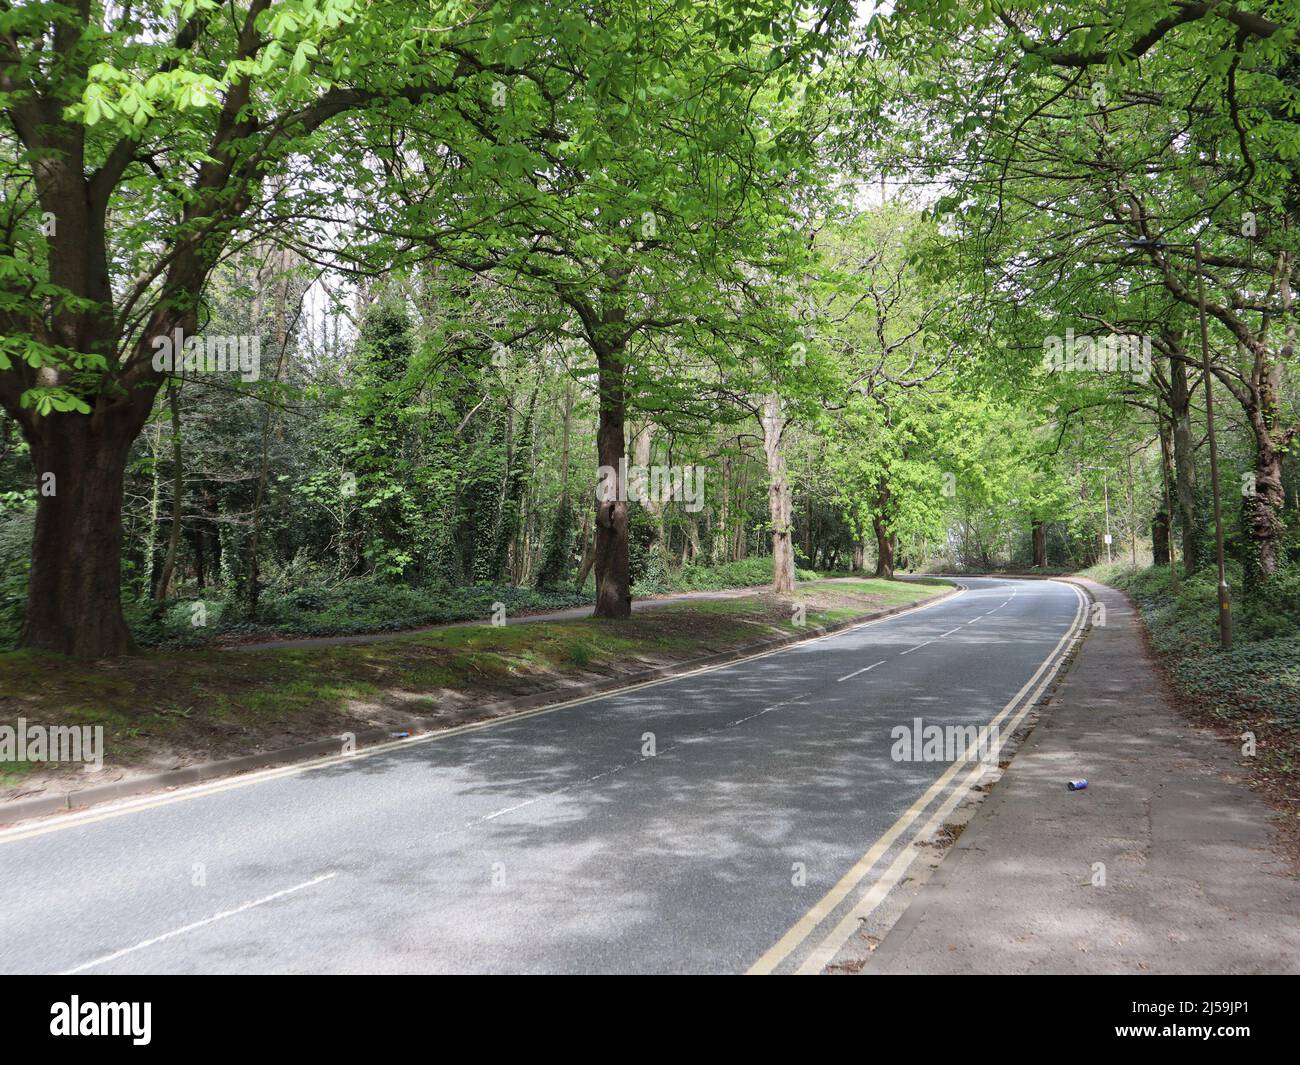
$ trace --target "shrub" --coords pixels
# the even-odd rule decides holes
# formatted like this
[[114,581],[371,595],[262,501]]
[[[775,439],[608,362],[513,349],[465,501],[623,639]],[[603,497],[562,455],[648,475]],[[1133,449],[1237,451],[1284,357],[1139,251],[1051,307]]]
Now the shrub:
[[34,510],[22,510],[0,515],[0,648],[11,648],[17,641],[21,628],[25,608],[32,536],[34,525]]
[[1127,591],[1140,608],[1155,650],[1166,661],[1177,688],[1223,720],[1266,712],[1291,728],[1300,727],[1300,608],[1296,605],[1300,579],[1289,569],[1247,599],[1240,594],[1240,567],[1235,562],[1228,567],[1228,581],[1234,597],[1234,639],[1231,651],[1222,652],[1218,640],[1217,573],[1209,566],[1183,581],[1176,598],[1170,590],[1166,566],[1111,576],[1108,582]]
[[[773,581],[773,563],[770,557],[755,557],[713,566],[690,563],[674,574],[666,574],[657,590],[668,591],[700,591],[764,586]],[[796,580],[812,580],[818,578],[818,573],[805,569],[796,569]]]
[[193,599],[177,601],[158,612],[145,604],[133,604],[127,617],[139,643],[154,646],[190,646],[218,635],[245,634],[324,636],[387,632],[458,621],[489,620],[498,601],[505,605],[507,615],[564,608],[591,602],[591,597],[567,591],[544,592],[534,589],[504,586],[442,587],[412,587],[370,578],[355,578],[344,581],[296,588],[267,589],[261,596],[257,618],[247,619],[241,603],[206,599],[207,627],[200,629],[190,625]]

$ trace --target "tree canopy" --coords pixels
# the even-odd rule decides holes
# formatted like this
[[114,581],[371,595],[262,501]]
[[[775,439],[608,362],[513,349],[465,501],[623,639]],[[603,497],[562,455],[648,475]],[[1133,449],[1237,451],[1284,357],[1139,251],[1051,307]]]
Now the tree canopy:
[[1157,559],[1175,528],[1178,563],[1188,577],[1212,561],[1206,396],[1217,406],[1229,554],[1251,593],[1270,603],[1297,585],[1296,265],[1300,91],[1295,5],[1270,0],[1243,7],[1170,0],[1040,6],[902,1],[887,6],[672,0],[571,5],[490,0],[175,0],[0,3],[0,636],[27,648],[97,658],[179,638],[176,611],[202,603],[212,629],[270,627],[340,587],[361,598],[466,588],[565,590],[611,620],[627,616],[633,594],[685,581],[684,573],[762,560],[776,593],[789,594],[798,570],[1080,568],[1117,549]]

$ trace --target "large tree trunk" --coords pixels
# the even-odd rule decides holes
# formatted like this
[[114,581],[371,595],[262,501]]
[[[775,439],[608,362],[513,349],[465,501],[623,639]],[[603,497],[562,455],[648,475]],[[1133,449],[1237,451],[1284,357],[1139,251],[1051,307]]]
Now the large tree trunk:
[[1034,520],[1031,529],[1032,536],[1033,568],[1045,568],[1047,564],[1046,549],[1046,541],[1044,523],[1040,520]]
[[872,517],[872,523],[877,545],[877,560],[875,576],[881,578],[892,578],[894,574],[894,539],[887,526],[886,513],[890,498],[890,492],[887,484],[882,481],[879,485],[875,507]]
[[789,595],[794,592],[794,564],[792,538],[792,494],[787,474],[786,463],[781,443],[785,425],[781,397],[774,392],[765,398],[762,419],[764,449],[769,477],[769,506],[772,531],[773,575],[773,592]]
[[885,528],[882,518],[877,515],[873,517],[873,525],[876,537],[877,549],[877,562],[874,575],[879,578],[892,578],[894,574],[894,560],[893,541],[891,536]]
[[1256,563],[1259,577],[1266,581],[1276,575],[1280,564],[1281,544],[1286,529],[1281,516],[1285,500],[1282,482],[1282,453],[1274,444],[1274,435],[1264,415],[1257,411],[1250,411],[1250,421],[1255,432],[1256,448],[1253,493],[1247,496],[1246,503],[1249,531],[1256,554]]
[[[1253,391],[1257,401],[1247,412],[1256,443],[1254,491],[1247,499],[1249,530],[1255,545],[1259,578],[1266,582],[1275,576],[1281,563],[1282,544],[1286,529],[1282,517],[1285,495],[1282,479],[1282,459],[1296,433],[1296,427],[1283,428],[1281,407],[1282,361],[1262,346],[1256,353]],[[1292,294],[1290,282],[1291,256],[1285,255],[1279,274],[1280,295],[1286,323],[1284,357],[1294,356],[1297,327],[1292,314]]]
[[122,612],[120,596],[120,562],[122,543],[122,496],[125,468],[131,445],[143,422],[138,408],[149,405],[139,402],[98,408],[93,414],[55,413],[34,419],[29,437],[38,493],[26,616],[18,646],[84,658],[96,658],[129,653],[135,648]]
[[625,370],[621,352],[601,343],[597,351],[599,404],[599,417],[597,437],[598,463],[606,472],[606,480],[603,484],[614,498],[597,499],[595,518],[595,559],[596,601],[593,617],[620,619],[629,617],[631,612],[628,512],[621,469],[625,455]]

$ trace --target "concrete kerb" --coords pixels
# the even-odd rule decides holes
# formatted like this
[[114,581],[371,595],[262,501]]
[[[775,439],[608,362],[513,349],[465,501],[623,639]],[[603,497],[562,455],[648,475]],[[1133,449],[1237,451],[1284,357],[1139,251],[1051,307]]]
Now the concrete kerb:
[[[38,817],[80,809],[156,791],[167,790],[248,772],[318,759],[341,757],[342,734],[288,747],[136,776],[128,779],[26,799],[0,803],[0,825],[7,825]],[[956,588],[914,603],[897,606],[787,636],[754,642],[735,649],[623,677],[484,704],[484,721],[504,719],[523,712],[573,702],[771,653],[784,647],[816,639],[923,606],[930,606],[959,594],[963,589]],[[389,728],[363,730],[354,734],[356,751],[405,737]],[[449,727],[429,719],[416,719],[406,736],[426,735],[431,732],[448,731]]]

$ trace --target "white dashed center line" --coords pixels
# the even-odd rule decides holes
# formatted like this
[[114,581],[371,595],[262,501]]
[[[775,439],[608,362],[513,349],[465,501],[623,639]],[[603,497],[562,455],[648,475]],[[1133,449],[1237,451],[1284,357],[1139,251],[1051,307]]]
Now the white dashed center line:
[[838,679],[837,683],[845,681],[875,668],[885,662],[881,661],[858,670]]
[[339,875],[331,872],[308,881],[282,890],[173,930],[88,962],[66,971],[61,975],[73,975],[118,959],[126,955],[257,907],[321,883]]

